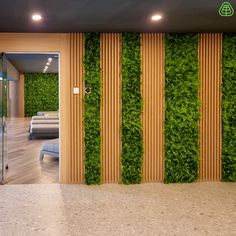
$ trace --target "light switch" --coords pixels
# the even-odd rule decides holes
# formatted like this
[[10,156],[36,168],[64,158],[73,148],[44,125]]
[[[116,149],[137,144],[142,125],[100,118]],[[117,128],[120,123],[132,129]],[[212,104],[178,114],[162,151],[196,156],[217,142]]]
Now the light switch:
[[79,88],[78,87],[74,87],[73,90],[73,94],[79,94]]

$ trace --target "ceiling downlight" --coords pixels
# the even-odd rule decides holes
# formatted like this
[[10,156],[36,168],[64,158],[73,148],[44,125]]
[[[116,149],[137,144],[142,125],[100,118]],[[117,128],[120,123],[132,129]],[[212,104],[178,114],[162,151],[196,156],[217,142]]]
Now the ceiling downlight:
[[153,21],[158,21],[162,19],[162,16],[158,14],[154,15],[151,17],[152,22]]
[[42,16],[39,14],[33,14],[32,16],[32,20],[36,22],[38,22],[42,20]]

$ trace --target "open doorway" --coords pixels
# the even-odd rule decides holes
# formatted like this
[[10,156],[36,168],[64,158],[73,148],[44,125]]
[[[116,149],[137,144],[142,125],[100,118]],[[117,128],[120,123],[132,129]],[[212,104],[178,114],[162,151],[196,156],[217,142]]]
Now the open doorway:
[[[84,86],[82,78],[83,72],[82,66],[83,62],[83,35],[82,33],[52,33],[54,34],[46,33],[2,33],[0,36],[0,52],[15,52],[20,53],[25,52],[33,53],[38,52],[59,54],[59,77],[60,90],[59,94],[60,100],[59,105],[61,113],[60,111],[60,139],[59,178],[59,182],[64,184],[73,183],[84,183],[84,177],[83,146],[83,94]],[[80,90],[79,94],[73,94],[73,88],[77,86]],[[4,159],[1,155],[1,149],[0,152],[0,162]],[[3,179],[4,173],[2,172],[0,184]],[[72,163],[78,163],[75,165]]]
[[8,161],[7,159],[8,169],[6,172],[6,180],[8,184],[26,184],[49,183],[59,183],[59,89],[59,55],[55,53],[10,53],[6,53],[8,85],[7,94],[8,100],[7,105],[8,109],[7,114],[7,137]]

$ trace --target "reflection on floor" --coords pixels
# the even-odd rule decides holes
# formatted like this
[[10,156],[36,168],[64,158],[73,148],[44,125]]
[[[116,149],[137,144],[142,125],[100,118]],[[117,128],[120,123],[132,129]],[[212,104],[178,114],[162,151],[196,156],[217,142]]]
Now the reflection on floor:
[[29,140],[28,137],[29,133],[28,132],[30,120],[29,118],[11,118],[8,122],[8,163],[9,169],[7,172],[7,180],[8,184],[24,184],[47,183],[58,183],[58,169],[59,163],[58,159],[53,158],[45,156],[43,161],[39,160],[39,155],[42,143],[46,140],[39,139],[33,140]]
[[42,185],[8,185],[0,186],[0,235],[3,236],[77,236],[75,235],[128,236],[150,236],[154,235],[169,236],[182,236],[186,235],[191,236],[236,236],[236,230],[235,226],[236,218],[236,184],[232,183],[226,183],[217,182],[213,183],[171,184],[168,185],[162,184],[119,185],[113,184],[106,184],[98,186],[46,184]]

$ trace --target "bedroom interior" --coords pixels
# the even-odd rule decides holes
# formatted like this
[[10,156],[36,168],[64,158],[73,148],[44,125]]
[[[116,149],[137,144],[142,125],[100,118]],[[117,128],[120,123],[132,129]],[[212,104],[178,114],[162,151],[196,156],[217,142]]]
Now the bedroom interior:
[[9,53],[5,53],[7,68],[7,90],[8,96],[6,124],[7,122],[7,141],[8,157],[6,174],[7,184],[25,184],[48,183],[58,183],[59,179],[59,93],[58,54],[34,53]]

